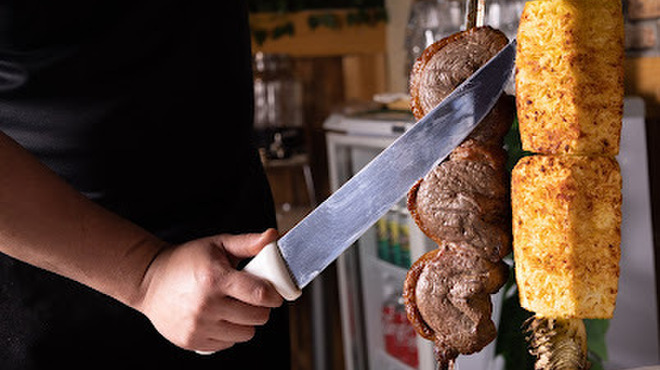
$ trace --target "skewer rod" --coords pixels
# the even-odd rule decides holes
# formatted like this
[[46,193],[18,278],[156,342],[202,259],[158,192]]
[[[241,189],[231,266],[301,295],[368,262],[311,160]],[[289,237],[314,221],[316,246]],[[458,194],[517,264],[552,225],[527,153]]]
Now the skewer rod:
[[480,27],[484,25],[485,11],[485,0],[466,0],[466,30],[474,27]]

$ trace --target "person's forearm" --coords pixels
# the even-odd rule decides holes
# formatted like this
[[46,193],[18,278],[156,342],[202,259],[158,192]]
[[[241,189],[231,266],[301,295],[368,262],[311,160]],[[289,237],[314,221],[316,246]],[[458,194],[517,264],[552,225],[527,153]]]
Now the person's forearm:
[[143,278],[152,260],[166,244],[146,231],[126,220],[107,211],[84,197],[38,161],[16,143],[0,132],[0,251],[15,258],[75,280],[113,297],[130,306],[139,307],[145,288]]

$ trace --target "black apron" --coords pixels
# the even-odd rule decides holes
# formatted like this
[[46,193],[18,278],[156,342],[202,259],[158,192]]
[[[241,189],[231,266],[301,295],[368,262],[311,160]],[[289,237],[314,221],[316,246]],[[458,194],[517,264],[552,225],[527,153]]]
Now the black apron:
[[[15,0],[0,4],[0,128],[89,198],[174,244],[217,233],[259,232],[275,225],[271,194],[252,140],[252,89],[251,58],[246,4],[242,1],[100,0]],[[289,368],[288,316],[285,307],[274,311],[267,326],[258,329],[254,340],[206,358],[180,349],[161,337],[143,315],[85,286],[0,254],[0,369],[230,369]]]

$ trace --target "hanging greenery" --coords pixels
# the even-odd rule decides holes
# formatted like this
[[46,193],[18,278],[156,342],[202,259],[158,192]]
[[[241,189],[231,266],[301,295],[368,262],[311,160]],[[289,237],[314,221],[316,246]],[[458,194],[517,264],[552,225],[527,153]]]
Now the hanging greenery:
[[[372,26],[387,21],[387,15],[384,4],[384,0],[249,0],[250,13],[269,13],[284,14],[310,10],[316,10],[309,13],[307,20],[307,26],[312,30],[322,27],[337,29],[344,27],[367,25]],[[259,46],[269,39],[275,40],[285,36],[293,36],[296,31],[294,23],[284,17],[282,21],[268,27],[264,27],[257,25],[252,25],[252,33],[255,41]],[[348,10],[340,12],[332,11],[337,9]]]
[[338,9],[355,8],[359,9],[370,8],[380,8],[385,9],[384,0],[248,0],[248,5],[251,12],[293,12],[305,10],[332,9]]

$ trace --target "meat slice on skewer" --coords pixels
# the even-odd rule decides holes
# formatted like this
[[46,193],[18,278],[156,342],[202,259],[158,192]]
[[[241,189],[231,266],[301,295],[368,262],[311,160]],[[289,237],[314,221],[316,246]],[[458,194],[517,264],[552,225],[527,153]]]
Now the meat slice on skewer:
[[496,337],[496,327],[491,319],[492,307],[489,295],[496,292],[506,282],[508,275],[508,266],[501,261],[494,263],[470,251],[469,246],[446,244],[424,255],[412,267],[404,286],[404,297],[408,317],[417,331],[425,338],[434,341],[435,354],[441,368],[449,368],[459,354],[467,354],[479,351]]
[[410,91],[413,115],[419,120],[436,106],[460,84],[469,77],[498,52],[507,45],[508,40],[503,33],[487,26],[485,27],[473,28],[466,31],[460,32],[438,41],[426,48],[413,66],[411,74]]
[[[421,336],[434,342],[436,358],[441,369],[451,369],[458,354],[469,354],[479,351],[496,337],[496,328],[491,318],[492,306],[489,295],[498,291],[507,280],[509,267],[500,260],[511,251],[509,191],[505,167],[506,153],[503,148],[503,139],[513,119],[514,100],[503,96],[490,113],[467,139],[443,162],[417,183],[408,194],[408,207],[414,220],[424,233],[438,244],[438,248],[426,254],[415,263],[408,273],[404,286],[404,297],[408,317]],[[488,27],[479,27],[453,35],[428,47],[413,67],[410,88],[413,112],[419,120],[507,44],[508,40],[501,32]]]
[[464,243],[465,247],[473,250],[483,258],[493,261],[498,261],[509,253],[511,240],[507,226],[508,218],[508,190],[504,185],[505,180],[504,171],[496,170],[481,162],[465,160],[450,161],[450,160],[437,167],[410,190],[409,197],[409,207],[413,216],[424,233],[437,243],[452,242]]

